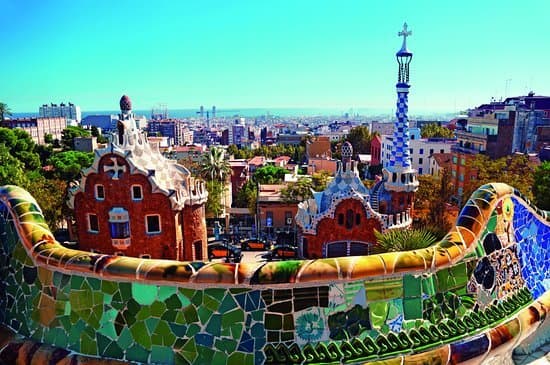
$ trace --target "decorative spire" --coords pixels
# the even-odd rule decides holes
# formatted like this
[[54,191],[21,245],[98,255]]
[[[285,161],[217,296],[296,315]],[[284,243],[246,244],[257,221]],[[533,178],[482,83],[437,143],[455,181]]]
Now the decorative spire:
[[412,35],[412,31],[408,31],[408,26],[406,22],[405,22],[403,26],[403,30],[399,32],[398,31],[398,36],[403,36],[403,43],[401,49],[398,53],[411,53],[407,50],[406,41],[407,36],[411,36]]

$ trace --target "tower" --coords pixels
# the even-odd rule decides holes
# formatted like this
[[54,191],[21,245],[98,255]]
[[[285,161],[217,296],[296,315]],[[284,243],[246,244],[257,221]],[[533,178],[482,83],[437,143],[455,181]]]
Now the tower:
[[403,41],[401,49],[396,53],[396,57],[398,64],[398,80],[396,86],[397,95],[396,116],[394,127],[392,152],[389,166],[383,170],[384,178],[384,186],[386,190],[392,194],[392,201],[390,211],[402,211],[407,208],[411,208],[414,200],[414,193],[418,188],[417,172],[412,167],[409,148],[410,137],[409,133],[408,106],[408,95],[410,86],[409,81],[409,67],[413,54],[407,48],[406,40],[408,36],[412,36],[412,32],[407,30],[407,24],[404,22],[403,29],[397,35],[403,37]]

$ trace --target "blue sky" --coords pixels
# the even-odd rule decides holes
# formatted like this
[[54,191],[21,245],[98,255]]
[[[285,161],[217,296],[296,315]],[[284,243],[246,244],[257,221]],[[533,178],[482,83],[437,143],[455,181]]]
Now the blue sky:
[[313,107],[394,109],[397,68],[394,56],[402,43],[397,34],[405,20],[414,33],[407,42],[414,55],[411,67],[410,111],[458,111],[506,95],[522,94],[532,89],[538,94],[550,94],[548,15],[550,11],[550,2],[546,0],[524,2],[512,1],[412,1],[310,1],[306,0],[248,1],[128,1],[122,0],[42,1],[0,0],[0,38],[2,46],[0,61],[0,101],[7,103],[14,112],[35,112],[42,103],[69,101],[76,103],[85,111],[117,109],[121,94],[129,94],[136,109],[147,109],[161,102],[174,109],[216,105],[219,109],[253,107]]

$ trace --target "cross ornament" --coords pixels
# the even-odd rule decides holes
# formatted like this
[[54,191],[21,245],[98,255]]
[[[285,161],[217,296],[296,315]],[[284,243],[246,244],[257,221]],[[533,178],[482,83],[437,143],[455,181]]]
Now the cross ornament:
[[119,178],[119,174],[126,171],[126,166],[124,165],[120,165],[119,166],[118,161],[115,157],[111,157],[111,161],[113,162],[113,165],[105,165],[104,168],[104,172],[114,171],[113,172],[112,180],[118,180]]
[[406,40],[407,36],[411,36],[412,35],[412,31],[408,31],[408,26],[406,22],[405,22],[403,26],[403,30],[399,32],[398,31],[398,36],[403,36],[403,49],[407,48],[406,47]]

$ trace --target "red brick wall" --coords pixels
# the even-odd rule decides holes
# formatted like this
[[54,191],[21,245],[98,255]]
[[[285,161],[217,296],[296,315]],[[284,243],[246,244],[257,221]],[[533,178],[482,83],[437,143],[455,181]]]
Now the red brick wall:
[[261,230],[265,230],[266,224],[267,212],[272,212],[273,214],[272,228],[284,228],[289,227],[286,223],[285,217],[286,217],[285,213],[290,211],[292,219],[292,226],[294,226],[294,219],[297,213],[298,208],[297,203],[271,202],[273,203],[260,203],[258,207],[259,211],[260,223]]
[[[144,175],[138,174],[133,175],[129,174],[129,165],[121,158],[117,156],[118,164],[126,166],[126,172],[122,173],[118,180],[114,180],[107,174],[103,172],[103,166],[112,164],[110,158],[116,155],[105,155],[99,163],[99,174],[91,173],[86,180],[85,193],[78,193],[75,197],[75,213],[80,249],[88,251],[92,249],[98,250],[103,253],[113,254],[117,251],[122,251],[112,246],[108,220],[110,210],[114,207],[120,207],[125,209],[129,212],[130,220],[131,243],[128,249],[124,251],[124,255],[138,257],[143,254],[149,254],[153,258],[164,258],[177,259],[176,240],[176,229],[178,224],[175,217],[177,212],[172,211],[169,199],[164,194],[151,192],[151,186],[148,180]],[[146,234],[145,216],[149,214],[159,214],[161,218],[161,234]],[[99,224],[99,233],[88,233],[87,213],[97,213]],[[132,201],[131,187],[134,183],[142,186],[143,199],[139,201]],[[101,201],[95,199],[94,184],[103,184],[105,191],[105,199]]]
[[[204,213],[204,205],[195,205],[191,206],[186,206],[183,212],[183,240],[184,244],[183,251],[182,260],[188,261],[199,260],[207,260],[207,238],[206,223]],[[194,252],[196,251],[193,247],[193,243],[200,240],[200,250],[203,252]]]
[[[323,256],[323,243],[348,240],[353,241],[359,241],[375,243],[374,229],[381,231],[381,224],[374,218],[367,219],[365,209],[359,201],[354,199],[347,199],[338,204],[335,211],[334,219],[325,218],[318,223],[316,235],[302,235],[307,241],[308,258],[318,258]],[[346,214],[350,208],[354,214],[352,229],[346,228]],[[344,214],[344,225],[338,223],[338,214]],[[359,213],[361,217],[359,226],[355,224],[355,215]]]
[[404,212],[408,208],[413,209],[414,199],[414,193],[410,192],[392,192],[392,199],[391,203],[392,205],[391,209],[388,213],[394,214]]

